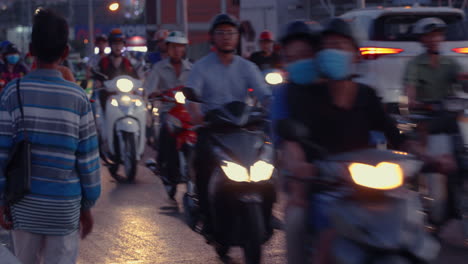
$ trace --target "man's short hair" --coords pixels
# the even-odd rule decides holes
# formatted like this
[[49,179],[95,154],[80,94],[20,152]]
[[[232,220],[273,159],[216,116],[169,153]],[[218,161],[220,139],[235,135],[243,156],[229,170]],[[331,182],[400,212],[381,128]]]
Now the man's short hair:
[[62,56],[64,51],[67,46],[68,42],[69,29],[67,21],[62,17],[47,9],[38,9],[35,14],[32,30],[31,45],[35,55],[40,62],[51,63],[56,62]]

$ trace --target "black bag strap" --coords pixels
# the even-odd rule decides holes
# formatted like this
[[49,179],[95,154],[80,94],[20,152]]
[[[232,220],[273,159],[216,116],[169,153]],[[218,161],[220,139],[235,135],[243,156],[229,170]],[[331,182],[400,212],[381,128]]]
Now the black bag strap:
[[16,84],[17,98],[20,109],[23,125],[24,135],[26,140],[28,140],[28,136],[27,131],[25,125],[24,111],[20,93],[20,80],[18,77]]

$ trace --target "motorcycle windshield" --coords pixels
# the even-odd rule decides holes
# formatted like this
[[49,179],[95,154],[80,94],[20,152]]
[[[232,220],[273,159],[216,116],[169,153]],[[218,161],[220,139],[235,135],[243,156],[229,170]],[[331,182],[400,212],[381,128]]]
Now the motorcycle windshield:
[[261,153],[261,149],[264,144],[264,139],[263,135],[259,132],[253,132],[245,130],[237,130],[239,131],[228,133],[219,133],[212,135],[212,143],[222,151],[222,157],[218,157],[221,159],[225,159],[233,161],[245,167],[245,168],[249,168],[256,162],[257,162]]

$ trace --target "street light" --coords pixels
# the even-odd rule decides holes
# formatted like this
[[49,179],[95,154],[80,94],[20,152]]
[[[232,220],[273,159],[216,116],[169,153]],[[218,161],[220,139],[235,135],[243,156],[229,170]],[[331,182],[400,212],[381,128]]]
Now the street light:
[[121,5],[117,2],[112,2],[114,3],[111,3],[108,7],[110,11],[114,12],[118,10],[120,6]]

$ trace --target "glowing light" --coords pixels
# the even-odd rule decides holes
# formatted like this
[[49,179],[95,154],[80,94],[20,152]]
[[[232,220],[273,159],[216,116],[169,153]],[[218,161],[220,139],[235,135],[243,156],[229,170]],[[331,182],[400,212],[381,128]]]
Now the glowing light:
[[249,181],[249,177],[247,169],[240,165],[233,162],[225,161],[224,160],[224,164],[220,166],[224,172],[229,179],[233,181],[240,182],[247,182]]
[[133,82],[131,80],[124,78],[118,79],[116,84],[118,89],[122,92],[126,93],[131,92],[134,87]]
[[383,162],[374,167],[370,165],[359,163],[354,163],[349,166],[349,170],[352,178],[355,183],[359,185],[373,189],[383,190],[387,190],[394,189],[400,187],[403,183],[403,173],[400,166],[398,164]]
[[137,46],[135,47],[126,47],[126,50],[129,51],[143,52],[147,52],[148,50],[149,49],[145,46]]
[[111,101],[111,105],[115,106],[116,107],[120,106],[119,105],[117,100],[116,99],[112,99]]
[[120,4],[116,2],[112,3],[108,6],[108,7],[110,11],[114,12],[118,10],[120,6]]
[[278,72],[270,72],[265,76],[265,80],[268,84],[273,85],[277,85],[283,83],[284,80],[282,75]]
[[257,182],[269,180],[273,174],[274,166],[264,161],[257,161],[250,169],[250,173],[251,175],[250,180],[253,182]]
[[141,100],[137,99],[135,100],[135,104],[138,108],[139,107],[143,105]]
[[183,93],[184,92],[179,91],[177,93],[176,91],[175,98],[177,103],[181,104],[185,104],[186,100],[186,98]]
[[125,95],[121,97],[121,101],[124,103],[128,103],[131,102],[131,98],[129,96]]

